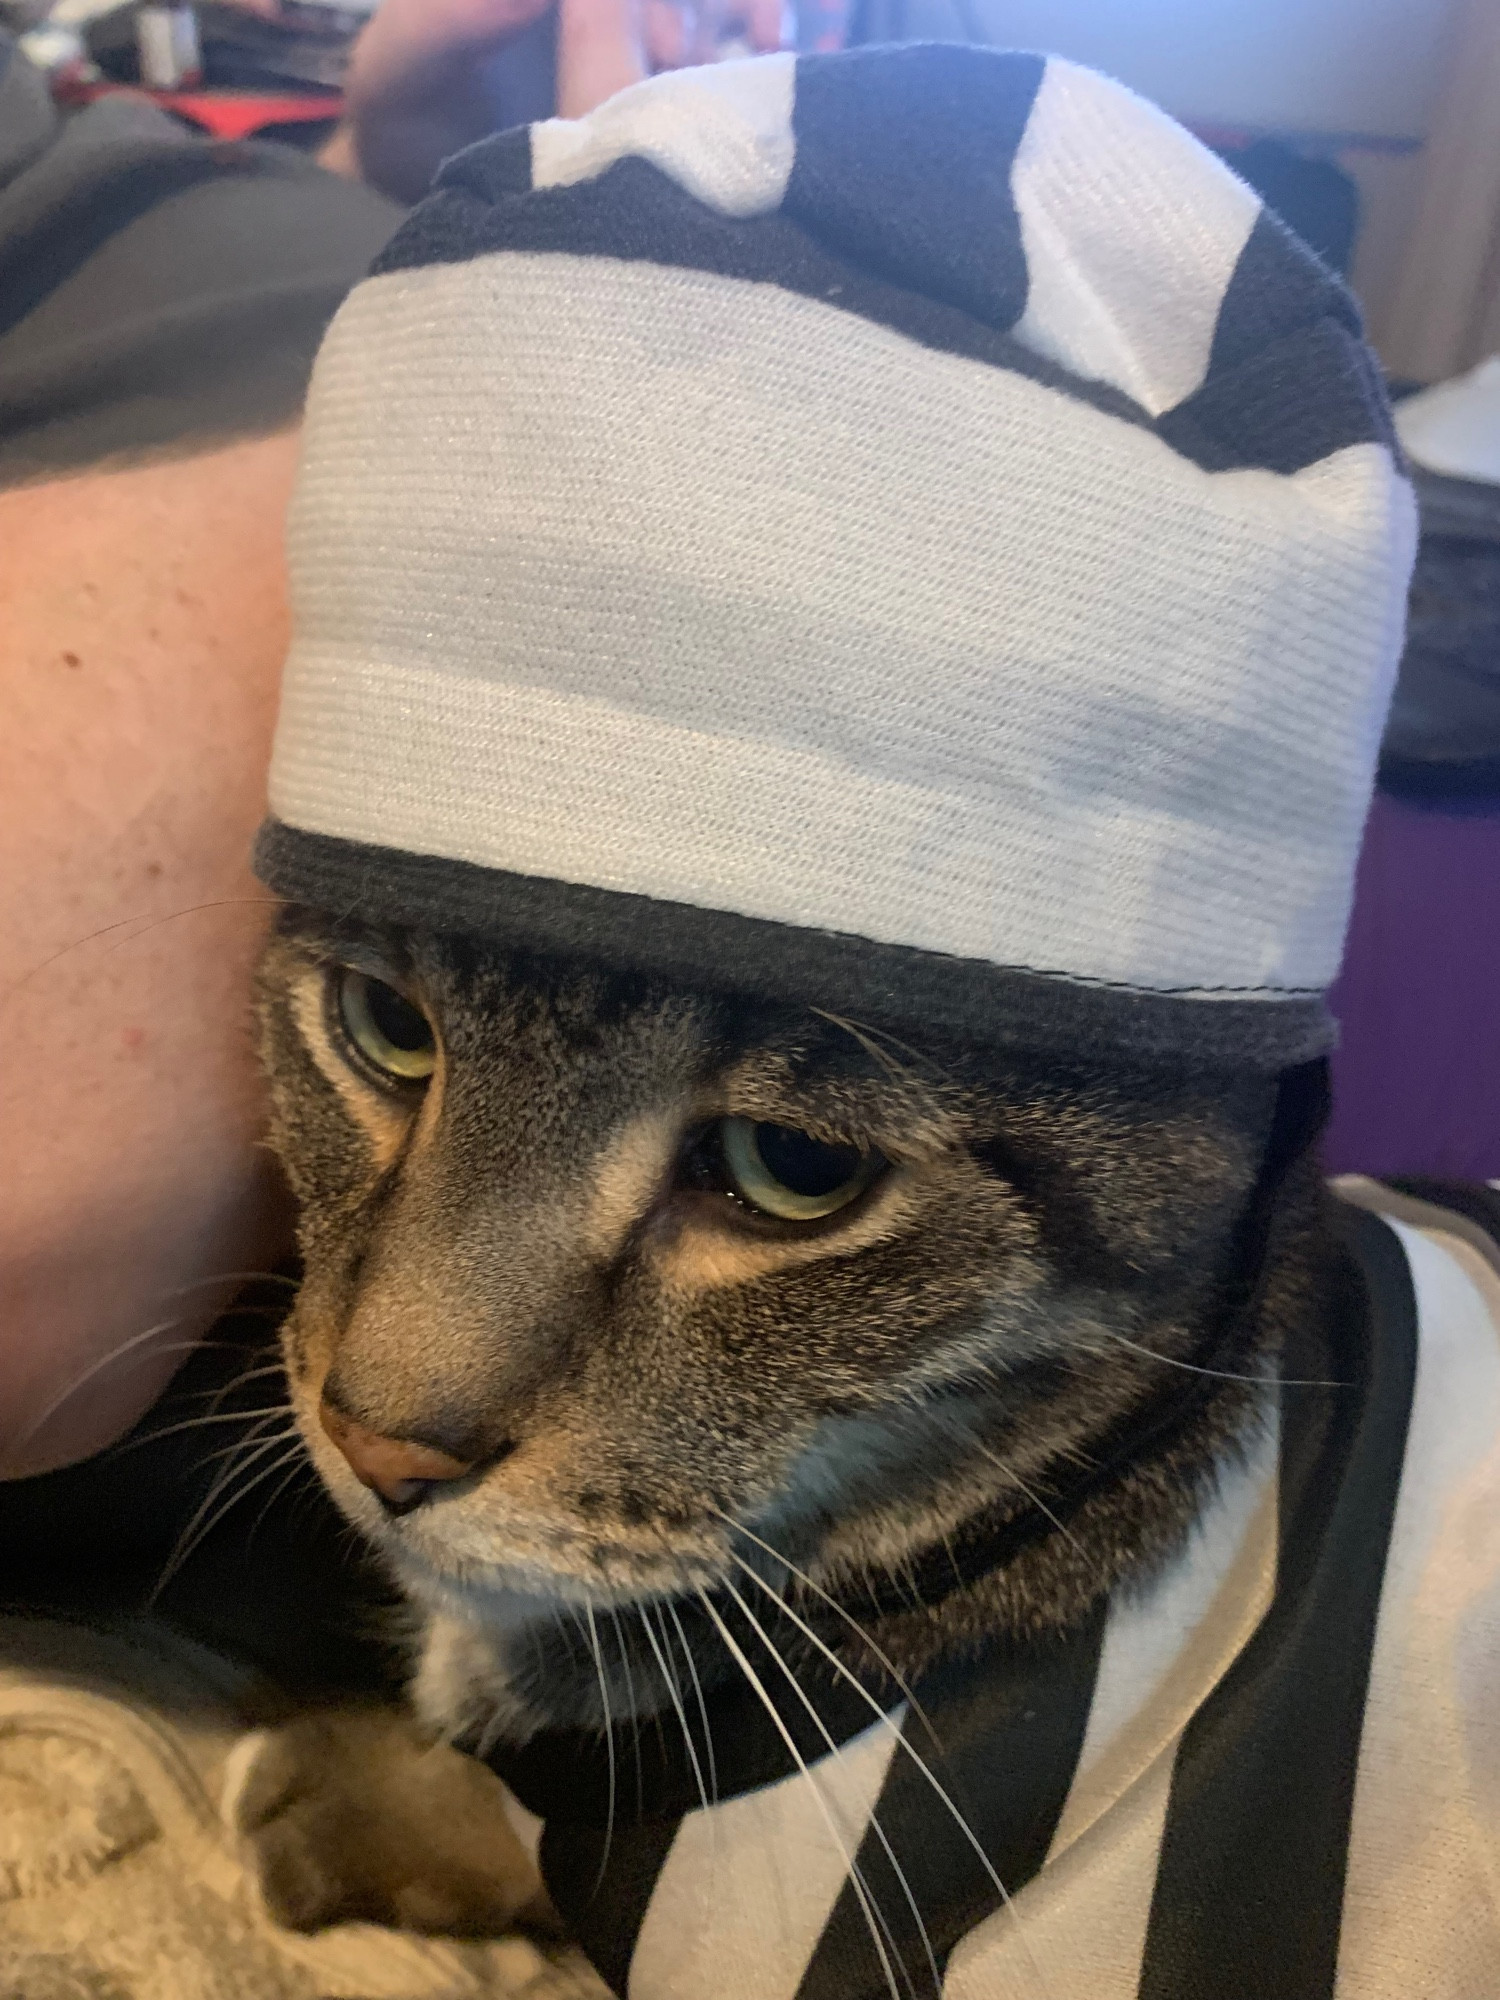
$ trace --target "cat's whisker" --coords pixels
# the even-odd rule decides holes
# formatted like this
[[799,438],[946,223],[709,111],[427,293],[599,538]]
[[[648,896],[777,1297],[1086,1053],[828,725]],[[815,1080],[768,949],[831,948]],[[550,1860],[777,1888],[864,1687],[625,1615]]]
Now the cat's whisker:
[[[264,1428],[263,1418],[283,1413],[290,1416],[290,1412],[268,1411],[257,1413],[262,1420],[257,1426],[252,1439],[237,1438],[216,1451],[205,1453],[197,1462],[196,1469],[200,1470],[221,1460],[232,1458],[247,1441],[260,1441]],[[289,1440],[295,1433],[295,1424],[288,1423],[281,1429],[272,1433],[270,1441]]]
[[1062,1536],[1090,1566],[1097,1569],[1098,1565],[1067,1525],[1011,1465],[978,1439],[973,1437],[969,1442],[971,1447],[994,1466],[1057,1530]]
[[586,1602],[587,1627],[599,1684],[608,1764],[608,1793],[605,1841],[593,1894],[597,1895],[607,1869],[612,1847],[617,1798],[616,1752],[607,1677],[593,1605]]
[[[267,1449],[281,1444],[287,1446],[281,1455],[264,1466],[234,1492],[226,1494],[217,1512],[203,1527],[198,1538],[199,1542],[207,1539],[223,1519],[252,1491],[279,1470],[290,1465],[295,1468],[303,1458],[304,1448],[299,1436],[278,1431],[265,1441]],[[248,1463],[242,1470],[249,1470]]]
[[228,1396],[252,1381],[276,1374],[285,1374],[285,1364],[279,1355],[275,1358],[243,1370],[212,1393],[215,1406]]
[[300,1281],[282,1272],[259,1270],[233,1270],[212,1274],[171,1290],[165,1297],[182,1298],[194,1291],[226,1283],[278,1283],[295,1290]]
[[[712,1728],[696,1662],[675,1600],[668,1598],[663,1611],[670,1614],[691,1678],[703,1733],[704,1751],[708,1769],[709,1789],[712,1806],[717,1807],[720,1795]],[[711,1907],[716,1900],[720,1866],[720,1827],[718,1815],[711,1812],[708,1821],[710,1841],[708,1897]]]
[[[287,1527],[289,1532],[298,1519],[301,1512],[315,1503],[317,1497],[323,1490],[320,1481],[315,1477],[308,1481],[294,1497],[287,1515]],[[309,1469],[315,1473],[316,1469],[309,1460]]]
[[[264,1319],[268,1310],[266,1306],[237,1299],[218,1312],[212,1324],[217,1327],[225,1322],[242,1318]],[[233,1339],[215,1339],[212,1334],[206,1333],[197,1338],[193,1345],[208,1349],[248,1351],[253,1344],[260,1348],[268,1347],[269,1341],[254,1343],[243,1335]]]
[[[271,1476],[288,1462],[288,1454],[274,1460],[235,1490],[230,1491],[222,1504],[203,1524],[196,1533],[182,1537],[159,1575],[148,1600],[148,1605],[153,1607],[174,1576],[180,1572],[195,1551],[209,1536],[230,1511],[266,1478]],[[264,1449],[269,1450],[284,1441],[278,1438],[267,1441]],[[223,1492],[225,1482],[221,1479],[216,1490]],[[243,1469],[248,1470],[253,1456]]]
[[683,1626],[675,1600],[668,1599],[666,1607],[672,1618],[692,1682],[703,1732],[706,1756],[709,1769],[710,1791],[714,1804],[718,1804],[719,1792],[713,1737],[701,1681],[692,1649]]
[[[643,1660],[642,1666],[646,1676],[647,1698],[650,1702],[650,1719],[657,1735],[659,1752],[664,1766],[667,1760],[667,1735],[664,1720],[664,1710],[660,1703],[650,1699],[650,1660]],[[648,1605],[641,1601],[637,1601],[632,1607],[648,1642],[651,1638]]]
[[843,1859],[893,2000],[903,2000],[883,1931],[886,1927],[874,1904],[856,1860],[824,1796],[761,1679],[730,1631],[706,1592],[700,1587],[697,1593],[719,1636],[773,1723],[795,1765],[812,1792],[820,1812]]
[[633,1672],[618,1607],[612,1604],[609,1609],[619,1651],[626,1689],[626,1700],[631,1723],[637,1785],[637,1810],[644,1793],[644,1786],[640,1742],[640,1717],[636,1700]]
[[929,1054],[914,1048],[888,1032],[814,1006],[810,1011],[849,1035],[891,1076],[904,1079],[911,1074],[905,1065],[893,1061],[879,1045],[884,1043],[906,1055],[918,1069],[925,1066],[942,1081],[948,1081],[947,1076]]
[[294,1456],[289,1470],[262,1506],[246,1538],[246,1547],[252,1542],[266,1516],[290,1484],[313,1469],[309,1460]]
[[[74,1393],[102,1369],[134,1348],[177,1322],[163,1321],[139,1334],[102,1359],[74,1381],[10,1448],[19,1449],[29,1442]],[[219,1399],[261,1374],[279,1372],[283,1365],[278,1361],[264,1368],[242,1373],[220,1388],[190,1392],[196,1397],[212,1396]],[[238,1343],[208,1339],[194,1339],[162,1344],[152,1350],[152,1355],[195,1351],[203,1347],[232,1348]],[[128,1450],[157,1436],[170,1435],[170,1429],[138,1438],[131,1436],[108,1448],[105,1456]]]
[[[255,1413],[255,1421],[244,1437],[236,1438],[215,1451],[206,1453],[197,1461],[197,1470],[221,1460],[231,1461],[221,1479],[231,1475],[234,1457],[251,1446],[274,1443],[289,1439],[295,1434],[295,1423],[287,1420],[268,1432],[266,1427],[279,1417],[290,1419],[290,1410],[275,1407]],[[215,1496],[212,1492],[205,1498],[210,1504]]]
[[[898,1749],[903,1750],[932,1789],[973,1850],[1007,1910],[1019,1928],[1020,1919],[1011,1896],[967,1820],[938,1777],[887,1712],[805,1620],[759,1576],[752,1566],[734,1557],[741,1570],[764,1590],[841,1676],[848,1681],[887,1730],[893,1734]],[[1028,1940],[1021,1940],[1044,1991],[1051,1990],[1045,1976],[1031,1952]]]
[[250,906],[272,910],[278,907],[276,899],[266,896],[213,899],[158,916],[145,912],[138,912],[97,929],[65,945],[30,967],[0,994],[0,1007],[9,1002],[32,980],[71,953],[114,933],[133,925],[139,926],[126,938],[117,940],[105,950],[112,952],[166,923],[207,910],[227,907]]
[[[223,1493],[235,1474],[253,1461],[246,1459],[243,1466],[233,1463],[234,1447],[229,1447],[217,1453],[208,1456],[201,1462],[200,1469],[219,1461],[231,1461],[222,1465],[219,1481],[219,1492]],[[264,1441],[269,1445],[289,1444],[291,1440],[290,1432],[284,1432]]]
[[[171,1436],[197,1428],[246,1420],[268,1414],[268,1409],[258,1409],[250,1411],[238,1410],[222,1411],[183,1420],[137,1437],[131,1437],[110,1448],[102,1457],[114,1458]],[[274,1406],[279,1410],[291,1415],[290,1404]]]
[[480,1762],[486,1762],[500,1739],[503,1725],[502,1719],[498,1713],[492,1713],[488,1722],[481,1731],[473,1752]]
[[[905,1677],[859,1621],[824,1588],[776,1548],[723,1510],[711,1505],[709,1510],[726,1525],[769,1555],[840,1617],[861,1641],[899,1690],[936,1745],[937,1739],[930,1722]],[[777,1603],[785,1604],[785,1599],[757,1574],[755,1578]],[[731,1557],[750,1574],[757,1573],[731,1550]]]
[[[250,1434],[229,1448],[227,1465],[215,1478],[208,1491],[184,1529],[154,1586],[148,1603],[153,1603],[209,1529],[200,1530],[200,1525],[210,1514],[219,1496],[232,1481],[238,1469],[233,1453],[244,1452],[243,1469],[248,1470],[256,1461],[285,1440],[286,1432],[273,1433],[268,1439],[262,1436],[265,1426],[265,1419],[255,1425]],[[214,1514],[210,1527],[222,1516]]]
[[947,1557],[956,1584],[962,1587],[963,1579],[959,1563],[953,1546],[950,1532],[945,1529],[940,1535],[939,1540]]
[[683,1733],[685,1744],[703,1811],[709,1811],[709,1798],[696,1747],[693,1740],[677,1679],[671,1668],[657,1632],[652,1623],[649,1604],[641,1606],[641,1622],[660,1669]]
[[822,1008],[814,1007],[810,1011],[850,1037],[887,1075],[893,1078],[902,1078],[905,1074],[904,1068],[882,1049],[869,1033],[847,1019]]
[[[183,1553],[180,1562],[185,1562],[194,1548],[209,1538],[220,1522],[254,1490],[277,1472],[290,1465],[294,1466],[302,1451],[301,1439],[293,1439],[289,1449],[242,1484],[238,1490],[228,1495],[212,1518],[205,1524],[197,1538]],[[285,1441],[280,1436],[268,1441],[268,1446]]]
[[[15,1452],[30,1443],[54,1416],[78,1393],[102,1372],[179,1323],[179,1318],[169,1318],[144,1329],[96,1360],[69,1383],[42,1411],[18,1437],[10,1441],[8,1449]],[[159,1354],[190,1350],[200,1344],[194,1340],[167,1344],[153,1348],[147,1358],[154,1358]]]
[[[798,1697],[834,1757],[840,1755],[840,1748],[777,1646],[733,1584],[726,1580],[724,1587],[750,1626],[756,1633]],[[901,1866],[876,1811],[872,1808],[869,1823],[902,1890],[917,1926],[931,1974],[934,2000],[940,1996],[943,1983],[926,1925],[904,1870]]]
[[[286,1375],[286,1364],[279,1352],[273,1359],[253,1366],[248,1366],[219,1388],[213,1395],[209,1406],[211,1411],[217,1411],[226,1398],[253,1381],[272,1374]],[[288,1400],[286,1407],[291,1408]]]
[[0,994],[0,1007],[9,1002],[33,979],[71,952],[82,948],[89,943],[126,927],[143,921],[143,913],[136,914],[116,921],[69,943],[28,968]]
[[228,1382],[209,1386],[183,1397],[184,1401],[209,1400],[209,1411],[203,1415],[183,1420],[158,1430],[124,1440],[114,1450],[123,1451],[200,1423],[259,1417],[279,1409],[290,1410],[290,1403],[284,1399],[270,1405],[263,1404],[247,1410],[233,1410],[221,1413],[220,1407],[226,1397],[265,1377],[284,1374],[284,1364],[278,1359],[241,1369]]
[[1278,1389],[1291,1387],[1329,1389],[1349,1388],[1350,1383],[1331,1380],[1287,1378],[1268,1372],[1253,1374],[1213,1369],[1178,1359],[1134,1342],[1110,1328],[1102,1327],[1097,1330],[1111,1341],[1146,1359],[1201,1377],[1243,1383],[1258,1387]]

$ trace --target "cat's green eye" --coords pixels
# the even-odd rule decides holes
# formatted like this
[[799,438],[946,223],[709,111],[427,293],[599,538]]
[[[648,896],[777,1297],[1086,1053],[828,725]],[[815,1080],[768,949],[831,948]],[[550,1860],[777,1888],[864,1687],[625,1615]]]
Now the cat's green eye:
[[724,1162],[734,1192],[752,1207],[769,1216],[788,1221],[814,1221],[828,1216],[851,1204],[871,1183],[884,1164],[880,1156],[853,1145],[830,1144],[795,1128],[731,1116],[720,1121],[718,1135]]
[[337,975],[338,1016],[349,1040],[370,1065],[394,1080],[413,1083],[431,1076],[436,1064],[436,1040],[426,1015],[388,983],[350,968],[342,968]]

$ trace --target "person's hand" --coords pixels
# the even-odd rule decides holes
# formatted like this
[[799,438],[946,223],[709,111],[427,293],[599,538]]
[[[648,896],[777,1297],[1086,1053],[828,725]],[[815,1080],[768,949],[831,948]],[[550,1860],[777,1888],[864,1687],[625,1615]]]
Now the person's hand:
[[[346,81],[346,119],[322,156],[324,165],[366,180],[401,201],[418,200],[441,160],[497,128],[490,67],[511,40],[545,14],[553,0],[385,0],[354,44]],[[580,117],[624,87],[657,69],[710,60],[723,41],[733,38],[760,52],[781,46],[782,0],[708,0],[696,8],[669,0],[558,0],[557,115]]]

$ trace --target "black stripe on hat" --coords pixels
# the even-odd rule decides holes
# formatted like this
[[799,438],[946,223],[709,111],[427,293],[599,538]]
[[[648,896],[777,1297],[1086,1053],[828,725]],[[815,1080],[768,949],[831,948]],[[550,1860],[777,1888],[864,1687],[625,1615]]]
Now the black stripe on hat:
[[569,185],[531,191],[529,135],[507,133],[456,155],[373,267],[376,274],[503,251],[604,256],[695,269],[743,281],[769,283],[887,326],[924,346],[1015,371],[1155,431],[1177,452],[1210,471],[1250,465],[1291,473],[1351,444],[1392,439],[1382,386],[1360,341],[1358,313],[1344,288],[1275,218],[1261,214],[1222,299],[1207,378],[1198,391],[1155,422],[1120,391],[1057,368],[1009,337],[1025,306],[1029,280],[1012,189],[1013,167],[1046,64],[1039,56],[940,44],[799,58],[793,110],[794,162],[780,212],[739,219],[709,208],[643,157],[623,157],[598,175]]
[[1389,1541],[1399,1489],[1416,1371],[1417,1320],[1409,1266],[1396,1236],[1376,1216],[1349,1211],[1336,1218],[1351,1258],[1338,1315],[1299,1327],[1283,1355],[1281,1509],[1276,1597],[1253,1638],[1185,1731],[1175,1764],[1138,1993],[1143,2000],[1333,2000],[1347,1856],[1364,1708]]
[[1363,339],[1358,310],[1346,289],[1278,218],[1263,209],[1239,257],[1220,307],[1207,373],[1201,388],[1158,420],[1158,433],[1184,455],[1213,470],[1256,465],[1291,474],[1353,444],[1377,441],[1399,456],[1384,389]]
[[704,205],[647,159],[625,156],[593,179],[517,197],[513,186],[519,156],[511,135],[470,148],[443,167],[433,194],[412,214],[371,267],[374,276],[505,251],[596,256],[695,270],[745,282],[769,284],[890,328],[922,346],[1017,373],[1130,422],[1149,428],[1150,417],[1124,393],[1104,383],[1085,383],[956,304],[909,288],[842,255],[787,212],[746,219],[727,217]]
[[[1012,169],[1046,66],[1041,56],[938,44],[802,58],[797,65],[793,120],[795,161],[781,209],[816,238],[866,271],[963,311],[999,332],[1010,329],[1026,309],[1027,267],[1012,190]],[[919,122],[910,115],[916,97],[926,114]]]
[[1287,337],[1326,319],[1358,338],[1363,332],[1358,308],[1345,286],[1278,217],[1263,207],[1246,242],[1224,294],[1210,354],[1206,381],[1228,374]]
[[780,1004],[836,1010],[875,1026],[930,1037],[1076,1054],[1080,1049],[1229,1071],[1274,1074],[1323,1053],[1332,1042],[1331,1020],[1320,995],[1224,992],[1210,999],[1081,981],[1047,968],[1012,967],[589,886],[544,879],[307,832],[268,818],[257,837],[253,866],[263,882],[285,898],[372,923],[460,934],[499,946]]
[[[950,1954],[966,1934],[1004,1903],[1021,1889],[1044,1864],[1074,1777],[1091,1707],[1107,1618],[1103,1600],[1081,1630],[1020,1647],[995,1646],[982,1660],[947,1665],[921,1680],[914,1691],[921,1714],[909,1713],[902,1734],[932,1775],[898,1746],[855,1861],[868,1896],[885,1922],[884,1942],[901,1986],[915,2000],[937,2000]],[[796,2000],[879,2000],[891,1992],[859,1895],[846,1881],[797,1989]],[[933,1779],[953,1803],[946,1806]]]

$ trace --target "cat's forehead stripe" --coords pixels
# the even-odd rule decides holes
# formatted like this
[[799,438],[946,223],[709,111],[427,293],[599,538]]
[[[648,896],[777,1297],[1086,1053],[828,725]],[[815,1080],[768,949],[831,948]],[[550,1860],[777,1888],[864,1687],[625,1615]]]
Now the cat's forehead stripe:
[[588,1193],[580,1232],[586,1253],[604,1265],[613,1263],[652,1202],[667,1186],[682,1139],[684,1106],[669,1105],[636,1117],[612,1134],[586,1174]]

